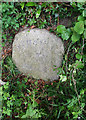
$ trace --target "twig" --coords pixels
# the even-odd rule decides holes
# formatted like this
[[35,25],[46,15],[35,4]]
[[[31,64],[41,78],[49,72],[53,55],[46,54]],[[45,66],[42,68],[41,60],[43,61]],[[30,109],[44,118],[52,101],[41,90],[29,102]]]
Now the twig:
[[67,77],[68,67],[68,63],[67,65],[68,60],[68,56],[70,49],[72,45],[72,41],[69,46],[67,51],[67,55],[66,66],[66,75]]
[[[78,94],[76,86],[76,80],[74,78],[73,71],[72,74],[72,79],[74,86],[75,92],[76,92],[79,104],[80,105],[79,95]],[[75,70],[76,69],[72,70],[75,71]]]
[[83,52],[85,40],[83,38],[83,42],[82,51],[82,55],[83,53]]
[[[85,42],[83,38],[83,44],[82,48],[81,55],[83,55],[84,44]],[[81,62],[81,59],[80,60]]]

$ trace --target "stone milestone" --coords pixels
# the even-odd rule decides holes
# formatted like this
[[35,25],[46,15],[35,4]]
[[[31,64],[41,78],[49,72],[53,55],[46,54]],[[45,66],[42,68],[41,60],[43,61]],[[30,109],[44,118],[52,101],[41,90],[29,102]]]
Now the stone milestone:
[[33,78],[38,79],[42,79],[46,81],[51,80],[49,81],[57,80],[58,78],[57,74],[57,70],[53,71],[55,64],[58,67],[62,66],[61,65],[64,52],[64,46],[62,42],[62,40],[52,33],[44,29],[40,29],[36,28],[34,29],[27,29],[15,35],[14,41],[13,44],[12,57],[15,64],[19,70],[21,72],[26,75],[32,76]]

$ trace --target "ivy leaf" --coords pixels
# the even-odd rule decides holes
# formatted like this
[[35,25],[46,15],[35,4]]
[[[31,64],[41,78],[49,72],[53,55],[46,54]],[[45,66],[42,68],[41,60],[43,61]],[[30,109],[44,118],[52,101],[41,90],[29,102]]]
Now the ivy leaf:
[[68,32],[67,31],[63,31],[63,34],[62,32],[61,36],[63,40],[68,40],[69,36],[70,37]]
[[73,34],[71,38],[73,43],[77,42],[80,38],[80,35],[75,32],[73,32]]
[[29,2],[25,5],[29,7],[29,6],[33,6],[37,5],[33,2]]
[[84,22],[85,26],[86,24],[86,19]]
[[86,38],[86,30],[85,28],[84,35],[85,40]]
[[22,118],[27,118],[27,115],[26,114],[21,117]]
[[36,13],[36,18],[38,18],[40,16],[41,10],[40,8]]
[[66,30],[66,29],[64,25],[60,25],[58,26],[57,27],[57,32],[60,33],[64,33],[62,32]]
[[79,59],[83,58],[82,57],[82,55],[78,54],[76,54],[76,58]]
[[83,14],[83,17],[86,17],[86,9],[85,9],[82,14]]
[[79,16],[78,19],[78,21],[83,21],[84,19],[84,17],[83,16]]
[[84,22],[82,21],[80,21],[76,23],[74,29],[78,34],[82,34],[84,30]]

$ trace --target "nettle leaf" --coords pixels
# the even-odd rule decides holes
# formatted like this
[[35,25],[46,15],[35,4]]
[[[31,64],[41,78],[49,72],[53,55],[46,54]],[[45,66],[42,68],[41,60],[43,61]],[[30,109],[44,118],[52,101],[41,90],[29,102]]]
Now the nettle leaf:
[[79,21],[81,22],[77,22],[75,25],[74,29],[78,34],[82,34],[84,30],[84,21]]
[[66,30],[66,29],[64,25],[60,25],[58,26],[57,27],[57,32],[60,33],[64,33],[62,32]]
[[33,2],[29,2],[25,5],[29,7],[30,6],[35,6],[37,4]]
[[86,30],[85,28],[84,35],[85,40],[86,38]]
[[41,10],[40,8],[36,13],[36,18],[38,18],[40,16]]
[[73,34],[71,38],[73,43],[77,42],[80,38],[80,35],[75,32],[73,32]]

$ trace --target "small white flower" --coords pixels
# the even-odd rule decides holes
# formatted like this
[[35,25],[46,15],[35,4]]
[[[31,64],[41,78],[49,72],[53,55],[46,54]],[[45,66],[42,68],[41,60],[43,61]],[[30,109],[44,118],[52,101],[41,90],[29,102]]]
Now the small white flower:
[[0,85],[3,85],[7,83],[5,82],[3,82],[0,78]]
[[81,117],[78,117],[79,120],[80,120]]

